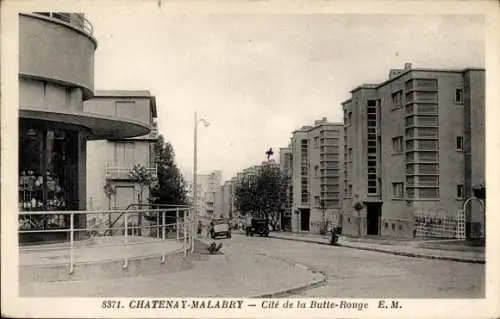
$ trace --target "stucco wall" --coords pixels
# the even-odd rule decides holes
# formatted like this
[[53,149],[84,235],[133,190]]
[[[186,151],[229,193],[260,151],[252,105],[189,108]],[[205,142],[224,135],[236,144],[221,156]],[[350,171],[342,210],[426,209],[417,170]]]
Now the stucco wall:
[[19,22],[19,73],[22,75],[26,75],[44,78],[67,83],[83,88],[85,97],[90,97],[94,87],[94,53],[96,49],[96,43],[94,39],[83,32],[57,21],[25,15],[19,15]]

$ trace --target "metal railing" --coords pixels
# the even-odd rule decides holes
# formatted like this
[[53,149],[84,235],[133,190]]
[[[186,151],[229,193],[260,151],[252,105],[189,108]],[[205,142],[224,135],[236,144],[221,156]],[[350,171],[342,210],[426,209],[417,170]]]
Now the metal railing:
[[66,12],[34,12],[27,15],[34,15],[32,16],[42,17],[49,20],[57,20],[57,22],[69,25],[78,29],[79,29],[92,36],[93,34],[93,25],[86,19],[84,15],[80,13]]
[[[124,215],[126,211],[134,210],[143,210],[145,209],[150,211],[151,210],[166,209],[171,212],[175,208],[176,216],[176,220],[179,220],[181,210],[183,213],[183,219],[185,216],[185,210],[190,207],[187,205],[179,205],[157,204],[144,204],[132,203],[127,206],[115,219],[114,221],[111,221],[112,214],[109,214],[108,219],[108,227],[107,234],[113,235],[113,230],[117,229],[113,227],[117,222],[121,220],[122,216]],[[121,212],[115,208],[114,212]],[[147,213],[144,214],[147,218],[149,214],[146,212]]]
[[[34,218],[61,216],[68,219],[68,224],[55,228],[22,228],[18,230],[19,235],[25,234],[32,235],[45,235],[49,233],[66,233],[67,235],[65,242],[68,246],[39,245],[21,246],[19,251],[39,251],[69,249],[69,273],[72,274],[74,270],[75,260],[75,250],[85,248],[96,248],[114,246],[124,246],[139,245],[171,241],[180,242],[184,253],[184,258],[194,242],[190,239],[193,235],[192,230],[192,220],[193,216],[190,209],[185,207],[177,208],[149,209],[119,211],[121,210],[101,211],[37,211],[19,212],[19,218],[24,221]],[[123,219],[123,223],[118,227],[113,228],[122,230],[121,236],[107,236],[107,238],[115,238],[122,237],[122,240],[113,244],[95,245],[78,245],[81,241],[74,238],[89,239],[106,235],[109,228],[107,225],[107,217],[110,214],[119,214]],[[137,225],[134,218],[141,214],[155,214],[157,222],[146,225]],[[151,230],[142,232],[148,236],[139,236],[133,238],[148,237],[157,239],[157,241],[153,240],[146,240],[131,242],[129,239],[136,229]],[[179,212],[180,209],[184,211],[183,217],[176,219],[175,223],[166,223],[167,212]],[[85,226],[75,225],[75,216],[80,216],[85,214]],[[127,268],[129,257],[124,256],[123,268]],[[98,216],[94,220],[94,224],[89,225],[89,216]],[[169,237],[169,229],[175,228],[175,236]],[[161,263],[165,262],[165,253],[162,253],[161,259]],[[31,223],[24,223],[21,225],[28,225]],[[78,236],[82,232],[85,236]]]
[[[105,168],[105,174],[106,178],[111,179],[131,179],[131,178],[130,174],[133,167],[120,167],[112,166],[112,165],[108,163]],[[151,174],[152,177],[157,177],[157,167],[156,165],[153,167],[146,168],[147,172],[147,173]]]

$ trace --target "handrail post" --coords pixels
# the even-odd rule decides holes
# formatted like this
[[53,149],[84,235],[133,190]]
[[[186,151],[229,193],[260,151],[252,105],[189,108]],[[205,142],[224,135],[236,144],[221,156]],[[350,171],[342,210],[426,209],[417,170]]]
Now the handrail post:
[[178,207],[176,210],[176,238],[178,241],[180,236],[179,227],[179,218],[180,214],[179,209]]
[[160,221],[160,217],[159,213],[155,214],[157,215],[156,222],[156,238],[159,238],[160,236],[160,227],[159,229]]
[[193,214],[191,222],[192,224],[190,228],[191,230],[191,252],[194,253],[195,249],[195,242],[196,224],[196,211],[193,211]]
[[187,241],[186,224],[186,218],[184,218],[183,227],[183,232],[184,248],[184,257],[188,256],[187,255],[187,249],[188,249],[187,245]]
[[74,212],[71,212],[70,215],[70,267],[69,274],[72,274],[74,270]]
[[[128,215],[127,211],[125,211],[124,218],[125,222],[124,223],[125,232],[124,237],[124,243],[127,248],[128,242]],[[125,258],[123,267],[124,269],[128,267],[128,258]]]
[[162,239],[164,242],[165,238],[165,230],[166,232],[165,225],[165,212],[166,211],[162,210]]
[[124,242],[126,246],[128,243],[128,214],[129,213],[125,212],[124,217]]

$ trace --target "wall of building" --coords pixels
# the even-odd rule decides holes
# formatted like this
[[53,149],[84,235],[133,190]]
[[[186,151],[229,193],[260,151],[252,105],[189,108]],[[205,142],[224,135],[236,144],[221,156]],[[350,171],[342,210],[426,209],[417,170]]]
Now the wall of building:
[[21,108],[61,112],[66,112],[70,113],[74,111],[79,112],[83,111],[83,102],[82,89],[73,87],[70,87],[48,81],[44,81],[27,78],[21,78],[19,82],[19,104]]
[[33,76],[39,78],[52,79],[68,83],[74,86],[82,88],[85,96],[89,97],[92,93],[94,85],[94,54],[97,44],[94,38],[83,30],[53,19],[30,14],[20,14],[19,19],[19,53],[36,52],[36,59],[33,59],[31,54],[19,54],[19,73],[23,76]]
[[[460,197],[458,186],[465,184],[464,192],[470,192],[468,177],[475,170],[478,180],[484,180],[484,71],[473,71],[470,77],[462,71],[408,70],[376,87],[371,85],[359,87],[352,92],[352,99],[343,103],[345,127],[346,155],[345,167],[348,179],[343,187],[347,194],[343,207],[344,215],[343,224],[345,233],[366,233],[366,208],[362,209],[359,216],[352,209],[353,203],[373,199],[382,200],[382,217],[379,230],[381,235],[394,236],[413,236],[414,216],[439,216],[441,221],[453,219],[463,204],[463,197]],[[399,107],[393,103],[393,93],[401,90],[405,93],[412,92],[412,87],[405,88],[405,83],[411,79],[414,86],[421,79],[437,79],[437,99],[434,103],[438,110],[438,123],[435,130],[437,138],[439,192],[437,198],[427,198],[421,193],[422,185],[418,188],[413,188],[409,182],[409,178],[420,179],[422,175],[414,177],[407,170],[407,164],[411,164],[414,159],[411,150],[416,150],[416,159],[426,163],[419,145],[420,141],[432,141],[432,136],[420,135],[422,130],[413,126],[426,128],[426,134],[430,134],[431,126],[422,123],[420,118],[415,122],[405,122],[407,116],[431,114],[418,110],[427,103],[423,95],[430,94],[429,88],[420,87],[416,90],[424,93],[412,104],[405,100],[405,94]],[[366,106],[369,99],[380,100],[378,131],[380,144],[378,170],[380,181],[380,193],[372,195],[367,194],[367,147]],[[400,198],[393,192],[393,183],[404,183],[404,196]],[[402,137],[403,148],[401,152],[395,152],[392,139],[397,137]],[[464,101],[457,103],[456,98],[457,89],[464,89]],[[457,139],[464,136],[464,150],[457,149]],[[408,148],[407,140],[417,143],[415,148]],[[476,168],[472,167],[472,154],[476,154]],[[407,195],[408,189],[415,189],[415,197]],[[476,105],[476,114],[472,109],[469,104]],[[352,184],[352,201],[348,192]],[[476,130],[471,129],[472,123],[476,124]],[[473,152],[472,147],[477,147],[477,151]],[[352,161],[348,155],[352,151]]]
[[[150,155],[149,141],[131,140],[126,140],[119,142],[103,140],[99,141],[87,141],[87,159],[88,163],[87,170],[87,202],[90,206],[89,208],[97,210],[102,209],[108,209],[109,202],[104,193],[103,188],[106,182],[106,166],[113,168],[128,169],[132,169],[134,165],[140,165],[149,168],[151,153]],[[122,207],[127,200],[122,199],[123,196],[128,196],[128,189],[121,192],[117,191],[117,195],[112,200],[112,207]],[[113,183],[116,185],[120,184],[120,187],[133,187],[133,182],[121,180]],[[123,144],[126,144],[126,155],[120,154],[124,149]],[[137,203],[137,194],[131,199]],[[147,192],[144,193],[144,200],[148,198]]]
[[[293,133],[291,140],[291,144],[293,160],[293,170],[292,174],[293,192],[292,222],[291,220],[292,231],[300,231],[300,215],[297,211],[301,208],[309,208],[309,202],[302,202],[302,165],[302,155],[301,142],[303,139],[307,140],[307,132],[304,130],[300,130]],[[306,188],[309,188],[309,180],[306,174],[307,180]],[[307,148],[308,153],[310,148]],[[309,196],[306,197],[309,199]]]
[[152,120],[150,106],[150,98],[146,97],[142,98],[126,97],[97,97],[85,102],[84,107],[86,112],[112,116],[136,121],[147,124],[148,126],[152,126]]
[[[470,70],[464,74],[465,101],[464,106],[465,115],[464,125],[464,129],[466,133],[465,142],[465,178],[464,182],[465,186],[465,197],[468,198],[472,196],[472,187],[481,184],[486,186],[485,171],[485,161],[486,157],[485,148],[485,80],[484,71]],[[480,226],[476,226],[481,222],[482,216],[482,208],[480,204],[475,201],[472,201],[469,208],[471,221],[476,225],[473,226],[474,236],[481,231]]]

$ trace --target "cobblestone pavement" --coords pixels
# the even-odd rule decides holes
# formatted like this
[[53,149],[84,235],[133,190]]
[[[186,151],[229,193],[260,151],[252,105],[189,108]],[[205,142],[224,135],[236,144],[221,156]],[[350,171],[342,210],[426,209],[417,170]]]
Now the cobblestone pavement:
[[[485,298],[485,265],[481,264],[461,263],[451,261],[415,258],[399,256],[349,248],[315,244],[271,238],[249,237],[239,235],[230,243],[233,249],[252,249],[252,251],[264,251],[269,254],[293,260],[310,266],[327,274],[327,285],[302,292],[297,296],[308,297],[385,298],[397,297],[402,298]],[[243,236],[244,240],[236,239]]]

